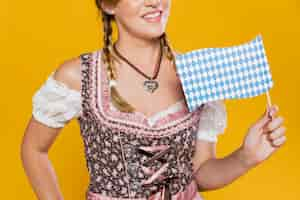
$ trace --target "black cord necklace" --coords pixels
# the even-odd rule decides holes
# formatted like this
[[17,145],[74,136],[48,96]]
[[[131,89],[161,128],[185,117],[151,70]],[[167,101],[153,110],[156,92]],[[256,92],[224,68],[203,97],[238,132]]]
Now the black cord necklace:
[[153,76],[151,77],[147,75],[139,69],[126,58],[122,55],[121,54],[117,49],[114,42],[113,47],[113,49],[117,55],[119,57],[140,74],[146,78],[148,80],[145,80],[143,86],[144,84],[144,89],[149,92],[153,93],[159,86],[159,84],[157,80],[155,80],[157,77],[160,69],[162,58],[163,52],[161,43],[160,46],[160,52],[158,60],[155,67],[155,71]]

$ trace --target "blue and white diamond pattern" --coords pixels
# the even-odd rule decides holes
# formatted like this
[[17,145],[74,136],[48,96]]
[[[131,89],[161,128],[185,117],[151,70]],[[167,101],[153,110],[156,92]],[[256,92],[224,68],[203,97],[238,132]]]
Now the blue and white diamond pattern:
[[268,63],[261,35],[259,34],[255,39],[243,44],[229,47],[217,48],[206,48],[195,50],[182,54],[177,55],[175,60],[177,70],[183,89],[188,106],[189,111],[193,111],[202,104],[206,102],[225,99],[246,98],[257,96],[269,90],[273,85],[272,77],[270,72],[270,68]]

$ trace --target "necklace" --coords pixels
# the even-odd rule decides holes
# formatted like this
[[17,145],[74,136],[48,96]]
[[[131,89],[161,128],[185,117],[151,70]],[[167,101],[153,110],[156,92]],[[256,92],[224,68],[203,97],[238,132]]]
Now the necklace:
[[121,54],[117,49],[114,42],[113,47],[113,48],[117,55],[130,66],[134,69],[140,74],[146,78],[147,80],[144,81],[143,85],[145,90],[152,93],[159,87],[159,84],[157,80],[155,80],[157,77],[159,72],[162,59],[163,52],[162,49],[162,45],[160,45],[160,52],[158,62],[156,63],[154,75],[151,77],[147,75],[139,69],[126,58],[123,56]]

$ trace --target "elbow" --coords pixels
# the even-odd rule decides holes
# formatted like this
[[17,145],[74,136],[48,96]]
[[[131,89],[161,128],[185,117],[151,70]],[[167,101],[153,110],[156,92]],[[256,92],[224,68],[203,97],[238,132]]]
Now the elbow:
[[210,172],[210,166],[208,166],[208,163],[212,162],[215,160],[217,160],[217,158],[213,157],[215,158],[211,158],[202,163],[200,167],[198,169],[194,174],[195,180],[197,184],[197,187],[198,191],[202,192],[207,191],[219,189],[225,186],[220,179],[217,174],[213,173]]
[[29,139],[24,136],[26,135],[24,135],[20,144],[20,153],[19,151],[21,159],[24,159],[26,156],[27,155],[34,150],[32,145],[31,145],[29,140],[27,140]]
[[33,156],[32,151],[29,146],[26,142],[22,141],[21,145],[20,146],[20,158],[22,165],[26,171],[26,169],[27,169],[31,162],[30,161],[30,157]]
[[20,153],[19,151],[20,158],[22,162],[23,166],[24,165],[28,162],[25,162],[31,157],[29,156],[33,156],[33,152],[34,150],[30,145],[30,144],[23,139],[20,145]]
[[42,151],[41,149],[37,148],[37,145],[34,145],[27,137],[27,140],[24,136],[21,142],[19,147],[20,149],[19,153],[20,159],[23,165],[29,165],[34,158],[34,157],[38,157],[38,155],[43,155],[48,154],[48,151]]
[[20,150],[19,154],[22,162],[24,163],[24,159],[27,157],[25,156],[29,153],[27,153],[30,147],[26,141],[24,137],[23,136],[20,146]]
[[200,181],[201,180],[197,180],[197,188],[199,192],[203,192],[215,190],[222,188],[222,186],[215,184],[211,182],[209,182],[209,183],[202,180]]
[[197,180],[198,191],[202,192],[215,190],[220,189],[226,186],[227,185],[223,183],[218,180],[218,177],[213,178],[211,177],[210,176],[209,181],[206,181],[202,179],[203,180]]

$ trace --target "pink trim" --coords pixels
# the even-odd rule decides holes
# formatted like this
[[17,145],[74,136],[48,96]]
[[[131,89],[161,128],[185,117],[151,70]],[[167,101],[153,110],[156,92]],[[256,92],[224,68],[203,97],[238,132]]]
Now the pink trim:
[[[128,120],[135,122],[141,123],[144,126],[152,128],[156,126],[149,126],[147,122],[148,119],[171,108],[180,102],[181,100],[176,102],[165,109],[152,115],[151,117],[146,117],[143,113],[139,112],[129,113],[122,112],[116,109],[116,110],[111,109],[110,105],[111,99],[110,101],[109,81],[107,75],[107,68],[105,67],[99,67],[99,62],[98,65],[97,69],[99,69],[101,76],[100,74],[101,83],[99,83],[101,86],[102,95],[100,96],[99,94],[99,98],[101,98],[103,107],[104,112],[110,116],[114,117],[115,118],[120,118],[127,121]],[[180,113],[180,117],[188,115],[190,115],[187,108],[183,107],[186,108],[180,111],[182,112],[176,111]],[[170,115],[169,114],[164,117],[165,124],[166,123],[171,121]],[[101,51],[99,51],[99,56],[101,55]],[[174,118],[172,118],[173,122]],[[162,125],[162,123],[159,124]]]
[[[200,193],[197,190],[197,185],[194,179],[185,189],[184,191],[181,191],[176,194],[172,196],[172,200],[204,200]],[[86,200],[162,200],[164,199],[161,199],[162,194],[162,191],[160,191],[154,194],[147,199],[145,198],[115,198],[107,196],[101,195],[103,194],[94,193],[90,191],[89,190],[86,194]]]
[[141,169],[146,173],[144,174],[150,175],[154,173],[154,169],[153,171],[151,168],[143,166],[144,165],[141,165]]
[[142,146],[138,148],[141,149],[145,151],[151,152],[162,151],[167,149],[168,147],[169,149],[169,145],[159,145],[155,146],[149,146],[151,147],[147,146]]
[[162,173],[166,171],[168,166],[169,166],[169,163],[165,163],[160,169],[153,174],[146,180],[142,181],[142,184],[145,185],[152,183],[153,181],[160,177],[164,178],[165,177],[161,176]]
[[[145,122],[145,118],[141,117],[141,115],[133,113],[128,113],[117,111],[111,110],[109,104],[110,100],[109,89],[108,81],[106,73],[105,66],[99,66],[98,61],[98,54],[100,57],[101,49],[96,52],[92,53],[92,58],[91,67],[89,68],[89,72],[91,76],[90,94],[91,98],[91,106],[97,116],[98,120],[107,125],[118,130],[124,130],[124,132],[129,133],[136,132],[138,129],[139,134],[150,137],[156,137],[167,136],[177,133],[173,130],[177,130],[186,128],[190,125],[189,121],[194,124],[199,118],[197,114],[200,111],[190,112],[186,113],[186,109],[181,112],[168,114],[168,116],[161,120],[157,124],[152,127]],[[100,86],[100,89],[97,87]],[[96,84],[96,80],[98,81]]]
[[[157,127],[156,125],[150,126],[147,121],[151,118],[172,108],[180,103],[182,104],[185,102],[182,99],[176,102],[169,106],[165,109],[155,113],[149,117],[145,116],[143,113],[136,111],[132,113],[128,113],[122,112],[116,109],[111,109],[110,102],[111,102],[110,98],[109,83],[106,73],[107,73],[106,66],[105,68],[101,67],[97,67],[102,69],[100,69],[101,77],[101,82],[102,90],[101,88],[102,93],[101,98],[103,99],[102,103],[104,108],[103,110],[110,116],[127,120],[132,120],[132,121],[141,123],[143,126],[150,127],[150,128]],[[175,112],[178,113],[178,119],[180,119],[179,117],[187,116],[190,115],[190,114],[186,106],[183,106],[183,109]],[[170,114],[166,114],[166,116],[162,118],[166,119],[164,121],[166,125],[169,122],[174,120],[175,119],[170,117]],[[160,125],[164,125],[161,122]],[[99,54],[101,54],[100,51]]]

